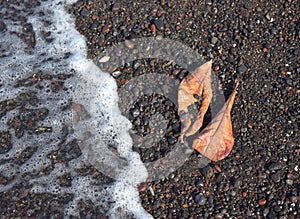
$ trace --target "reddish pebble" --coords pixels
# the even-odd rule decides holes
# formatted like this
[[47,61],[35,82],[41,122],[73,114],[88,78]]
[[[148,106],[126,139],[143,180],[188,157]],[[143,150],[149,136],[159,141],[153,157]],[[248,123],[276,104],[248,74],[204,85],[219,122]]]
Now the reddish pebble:
[[112,26],[111,24],[108,24],[104,26],[102,30],[102,33],[108,33],[110,30]]
[[222,171],[220,167],[217,165],[215,165],[214,168],[215,168],[217,172],[221,172]]
[[266,204],[266,200],[264,199],[260,199],[258,202],[258,204],[262,206]]
[[150,184],[150,182],[143,182],[139,184],[137,188],[139,192],[141,192],[147,189]]
[[156,32],[156,27],[153,23],[150,28],[151,28],[152,34],[154,34],[155,36]]
[[165,12],[164,10],[158,10],[157,13],[158,18],[159,17],[163,15]]
[[214,68],[214,71],[219,71],[219,66],[217,64]]
[[176,69],[171,73],[176,76],[177,75],[180,73],[180,70]]

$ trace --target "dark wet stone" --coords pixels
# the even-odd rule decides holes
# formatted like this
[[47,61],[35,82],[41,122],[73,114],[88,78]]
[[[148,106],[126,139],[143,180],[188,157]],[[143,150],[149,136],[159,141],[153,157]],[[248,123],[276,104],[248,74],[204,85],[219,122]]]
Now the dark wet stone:
[[99,24],[100,23],[96,20],[95,20],[90,27],[92,29],[96,30],[98,28]]
[[211,178],[214,174],[212,167],[208,166],[206,166],[202,168],[201,167],[200,171],[203,176],[207,179]]
[[247,69],[248,68],[244,65],[241,65],[237,67],[237,72],[240,73],[244,73]]
[[163,19],[159,18],[159,19],[154,20],[154,24],[156,27],[156,29],[161,31],[164,30],[164,24]]
[[116,12],[120,10],[121,6],[120,2],[115,2],[117,3],[114,3],[112,8],[112,12]]
[[273,162],[268,165],[268,169],[271,171],[275,171],[281,169],[282,167],[281,163],[277,162]]
[[257,137],[259,136],[254,136],[253,139],[253,141],[257,142],[261,142],[261,138]]
[[230,63],[234,63],[235,59],[231,56],[230,56],[226,58],[226,61]]
[[230,53],[233,55],[237,55],[237,48],[236,47],[233,47],[230,49]]
[[84,16],[89,16],[90,14],[89,10],[84,7],[83,7],[81,11],[80,12],[81,15]]
[[198,187],[203,187],[204,185],[204,181],[202,179],[198,179],[195,183],[195,186]]
[[171,146],[172,145],[175,143],[176,143],[177,139],[175,137],[171,136],[169,136],[168,138],[168,142]]
[[280,205],[276,205],[274,208],[274,211],[278,213],[279,212],[283,209],[282,208]]
[[63,162],[71,160],[80,156],[81,154],[82,153],[76,140],[73,140],[64,144],[57,150],[50,153],[49,156],[52,160],[53,158],[53,162]]
[[235,178],[237,179],[233,179],[232,183],[235,188],[239,188],[242,184],[242,179],[240,178]]
[[195,202],[200,205],[204,205],[206,202],[206,198],[201,194],[199,194],[195,196]]
[[271,178],[274,182],[278,183],[276,182],[280,182],[281,178],[281,175],[278,171],[277,173],[271,174]]

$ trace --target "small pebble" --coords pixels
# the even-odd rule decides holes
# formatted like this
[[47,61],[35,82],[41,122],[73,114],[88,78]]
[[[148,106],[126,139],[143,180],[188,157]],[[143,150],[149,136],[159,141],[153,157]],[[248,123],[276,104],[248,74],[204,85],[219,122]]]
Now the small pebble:
[[269,208],[264,208],[263,213],[263,214],[265,218],[267,216],[269,212]]
[[111,24],[108,24],[104,26],[102,30],[102,33],[108,33],[110,30],[112,26]]
[[213,45],[217,43],[218,39],[219,38],[213,37],[211,38],[211,42]]
[[112,8],[112,12],[116,12],[120,10],[121,6],[122,5],[118,2],[117,2],[115,3],[114,3]]
[[118,77],[121,73],[121,71],[116,71],[111,74],[115,77]]
[[151,24],[151,28],[150,26],[152,34],[155,35],[156,33],[156,28],[155,24]]
[[108,56],[102,56],[104,57],[100,58],[99,62],[102,63],[104,63],[110,60],[110,57]]
[[206,198],[201,194],[199,194],[195,196],[195,200],[197,204],[198,203],[200,205],[204,205],[206,202]]
[[292,196],[289,198],[291,202],[296,203],[297,203],[299,198],[298,197],[293,195],[294,196]]
[[84,7],[83,7],[80,13],[82,16],[89,16],[90,13],[89,10]]
[[133,41],[129,40],[125,40],[124,42],[127,48],[132,49],[133,49],[135,45]]
[[258,204],[262,206],[266,204],[266,200],[264,199],[260,199],[258,202]]
[[280,174],[278,171],[277,173],[271,174],[271,178],[274,182],[278,183],[276,182],[280,182],[281,178]]
[[247,67],[245,65],[241,65],[237,67],[237,72],[242,74],[243,73],[247,70]]
[[270,162],[268,169],[271,171],[275,171],[281,169],[282,167],[281,163],[277,162],[272,162],[271,164]]
[[220,68],[217,64],[214,68],[214,71],[219,71]]
[[287,179],[286,182],[288,185],[293,185],[293,180],[289,179]]
[[160,30],[160,31],[164,30],[164,24],[162,19],[156,19],[158,20],[154,20],[154,23],[156,27],[156,29]]
[[139,192],[146,190],[150,184],[150,182],[143,182],[139,184],[137,188]]

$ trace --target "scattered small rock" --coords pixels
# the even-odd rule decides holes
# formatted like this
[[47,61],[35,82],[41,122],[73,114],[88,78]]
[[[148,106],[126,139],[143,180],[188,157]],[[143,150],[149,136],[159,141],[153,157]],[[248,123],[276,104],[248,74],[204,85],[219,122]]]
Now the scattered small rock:
[[150,184],[150,182],[143,182],[139,184],[137,188],[139,192],[141,192],[147,189]]
[[104,63],[110,60],[110,57],[108,56],[102,56],[104,57],[100,58],[99,62],[102,63]]
[[213,45],[217,43],[218,39],[217,37],[212,37],[211,40],[211,42]]
[[164,24],[162,19],[156,19],[158,20],[154,20],[154,23],[157,29],[161,31],[164,30]]
[[124,42],[127,48],[132,49],[133,49],[135,45],[133,41],[129,40],[125,40]]
[[294,196],[292,196],[289,198],[291,202],[296,203],[297,203],[299,198],[298,197],[293,195]]
[[81,11],[80,10],[80,15],[83,16],[89,16],[90,13],[89,10],[84,7],[83,7]]
[[271,178],[274,182],[278,183],[276,182],[280,182],[281,178],[281,175],[278,171],[277,173],[271,174]]
[[199,204],[200,205],[204,205],[206,202],[206,198],[201,194],[199,194],[195,196],[195,202]]
[[156,33],[156,29],[157,29],[155,25],[156,24],[151,24],[151,28],[150,26],[152,34],[155,35]]
[[293,180],[289,179],[287,179],[286,182],[288,185],[293,185]]
[[264,199],[260,199],[258,202],[258,204],[262,206],[266,204],[267,201]]
[[277,162],[273,162],[269,164],[268,169],[271,171],[275,171],[281,169],[282,167],[281,163]]
[[110,24],[108,24],[104,26],[102,30],[102,33],[108,33],[111,29],[112,25]]
[[241,74],[245,72],[247,69],[248,68],[244,65],[241,65],[237,67],[237,72]]
[[120,10],[121,6],[120,2],[115,2],[117,3],[114,3],[112,8],[112,12],[116,12]]
[[118,77],[121,73],[121,71],[115,71],[111,74],[115,77]]

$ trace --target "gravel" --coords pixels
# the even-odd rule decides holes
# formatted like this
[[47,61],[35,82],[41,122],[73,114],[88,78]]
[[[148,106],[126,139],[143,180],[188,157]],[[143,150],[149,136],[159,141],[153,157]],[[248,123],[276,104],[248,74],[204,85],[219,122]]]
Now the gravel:
[[[88,39],[91,58],[95,57],[113,42],[121,42],[128,39],[158,35],[178,41],[196,50],[207,60],[212,59],[226,96],[231,92],[235,78],[242,78],[232,113],[233,127],[235,138],[235,146],[229,157],[217,163],[221,170],[217,172],[213,165],[199,169],[200,161],[197,153],[193,153],[189,160],[171,176],[161,180],[153,182],[149,185],[154,191],[154,196],[146,188],[140,195],[144,208],[156,218],[220,218],[265,217],[270,218],[279,217],[298,218],[299,204],[295,197],[299,197],[299,172],[294,170],[299,162],[299,129],[299,115],[297,111],[299,104],[299,27],[299,5],[291,1],[279,1],[271,4],[267,0],[259,3],[249,2],[216,1],[208,2],[154,1],[146,3],[141,1],[128,1],[117,14],[110,11],[110,4],[102,3],[101,10],[92,0],[90,21],[77,16],[78,28]],[[167,74],[174,71],[174,77],[181,80],[186,74],[179,76],[183,69],[176,65],[164,68],[164,62],[159,60],[140,60],[138,65],[134,62],[130,65],[117,69],[122,73],[116,77],[119,86],[134,77],[134,73],[161,72]],[[140,151],[143,161],[158,159],[165,149],[172,150],[173,138],[166,137],[153,148]],[[92,14],[99,14],[103,25],[112,21],[112,30],[102,35],[88,29]],[[149,117],[146,110],[135,108],[132,112],[135,118]],[[77,4],[72,10],[76,16],[81,4]],[[139,128],[144,123],[139,123],[133,129],[144,130]],[[293,175],[294,179],[286,179],[289,173]],[[176,137],[176,132],[170,136]],[[172,113],[176,114],[176,109]]]

